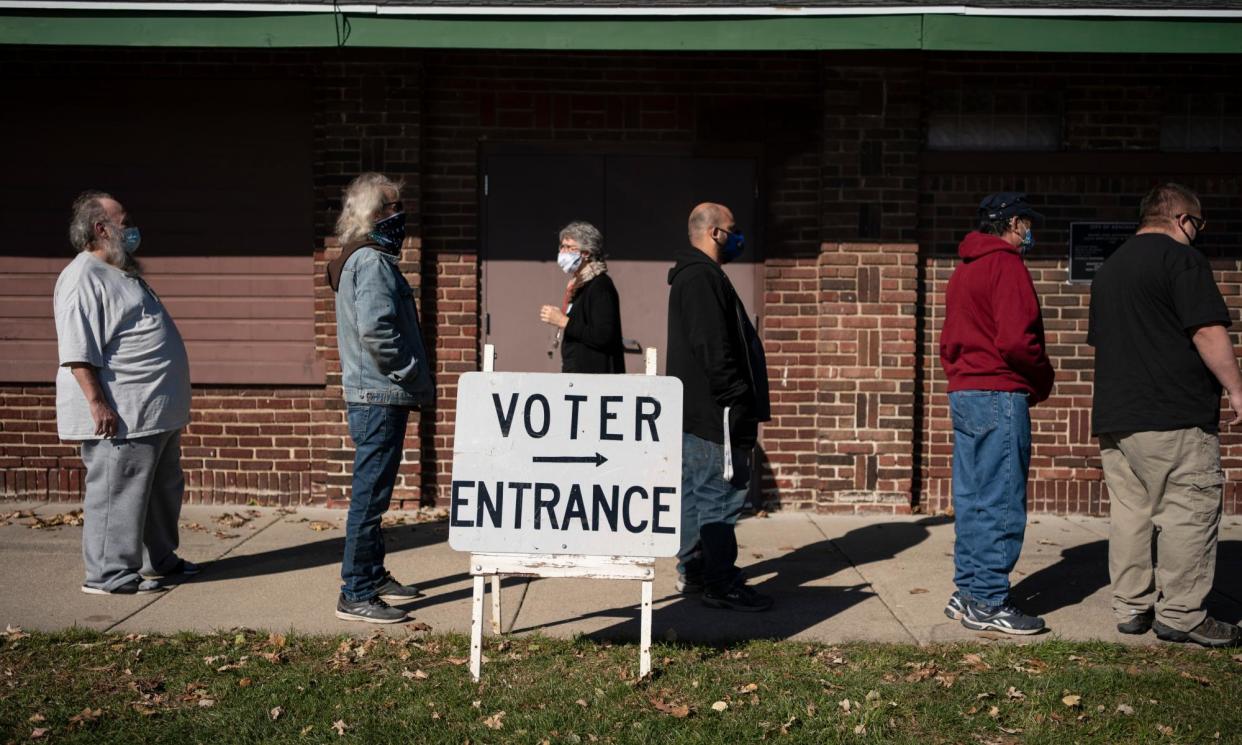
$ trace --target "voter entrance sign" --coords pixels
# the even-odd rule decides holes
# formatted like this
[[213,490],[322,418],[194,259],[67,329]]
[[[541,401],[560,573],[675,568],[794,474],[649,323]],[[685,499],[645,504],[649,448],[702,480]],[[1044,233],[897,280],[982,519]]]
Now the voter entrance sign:
[[459,378],[449,520],[449,543],[453,549],[477,553],[568,554],[594,556],[657,557],[674,556],[679,548],[681,474],[682,384],[676,378],[640,375],[588,375],[493,372],[471,372]]
[[674,556],[680,548],[682,385],[678,379],[656,376],[656,350],[646,349],[647,376],[492,372],[494,349],[485,344],[483,372],[466,373],[459,378],[450,503],[449,546],[470,553],[470,572],[474,578],[470,667],[474,681],[481,678],[484,578],[491,577],[493,633],[501,632],[501,576],[570,577],[641,581],[639,675],[649,674],[654,557]]

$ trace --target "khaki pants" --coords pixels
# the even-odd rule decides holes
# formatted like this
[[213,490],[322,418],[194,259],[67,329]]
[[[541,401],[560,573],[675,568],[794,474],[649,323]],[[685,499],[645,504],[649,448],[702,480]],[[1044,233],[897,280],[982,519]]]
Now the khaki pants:
[[1194,628],[1206,618],[1205,601],[1213,585],[1223,483],[1218,436],[1196,428],[1178,430],[1104,434],[1099,437],[1104,472],[1110,495],[1109,568],[1113,592],[1113,608],[1120,622],[1153,608],[1160,623],[1185,632]]

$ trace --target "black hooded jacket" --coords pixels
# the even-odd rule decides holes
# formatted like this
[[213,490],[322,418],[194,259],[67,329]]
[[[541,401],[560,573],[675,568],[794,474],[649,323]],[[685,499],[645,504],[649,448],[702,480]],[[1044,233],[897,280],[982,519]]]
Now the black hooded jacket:
[[719,265],[704,253],[691,246],[675,252],[676,264],[669,271],[668,351],[666,364],[667,374],[679,378],[683,384],[683,430],[706,440],[723,444],[723,409],[730,406],[730,437],[733,448],[749,449],[756,443],[758,422],[770,420],[769,390],[766,363],[761,341],[731,283]]

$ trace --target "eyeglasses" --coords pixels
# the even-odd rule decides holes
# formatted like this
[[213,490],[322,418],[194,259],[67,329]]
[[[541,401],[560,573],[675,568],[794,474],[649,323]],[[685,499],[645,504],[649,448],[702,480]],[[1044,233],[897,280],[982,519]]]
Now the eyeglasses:
[[1186,213],[1178,217],[1183,217],[1187,219],[1195,229],[1196,233],[1201,232],[1205,229],[1206,223],[1205,218],[1187,213]]

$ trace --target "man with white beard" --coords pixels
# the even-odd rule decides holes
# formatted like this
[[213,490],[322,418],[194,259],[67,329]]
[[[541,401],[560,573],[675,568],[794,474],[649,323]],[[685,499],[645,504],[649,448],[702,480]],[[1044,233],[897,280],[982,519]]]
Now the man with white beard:
[[85,578],[82,591],[89,594],[144,594],[163,590],[157,578],[198,573],[199,567],[178,557],[178,521],[184,488],[180,457],[180,430],[188,424],[191,396],[186,350],[176,326],[156,294],[141,277],[141,266],[133,257],[141,238],[121,204],[104,192],[87,191],[75,199],[68,237],[79,255],[60,273],[53,296],[60,366],[56,378],[57,429],[61,440],[81,442],[81,455],[86,468],[83,543]]

